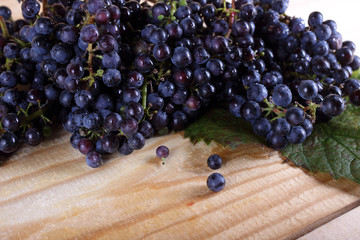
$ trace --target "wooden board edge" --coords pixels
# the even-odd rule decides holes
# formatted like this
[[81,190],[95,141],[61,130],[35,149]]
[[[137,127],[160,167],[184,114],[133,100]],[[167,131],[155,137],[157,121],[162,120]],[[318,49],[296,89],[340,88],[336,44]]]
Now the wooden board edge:
[[303,228],[299,231],[293,234],[282,239],[283,240],[294,240],[299,238],[307,234],[308,233],[313,231],[322,226],[339,217],[360,206],[360,199],[346,206],[323,218],[322,218],[315,222]]

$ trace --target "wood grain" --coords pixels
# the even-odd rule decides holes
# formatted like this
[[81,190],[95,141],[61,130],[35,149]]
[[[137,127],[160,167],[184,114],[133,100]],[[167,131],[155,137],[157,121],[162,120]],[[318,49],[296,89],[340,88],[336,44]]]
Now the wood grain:
[[360,231],[359,227],[360,215],[360,207],[358,207],[353,210],[335,219],[328,223],[309,233],[298,239],[301,240],[310,240],[314,239],[321,240],[336,240],[340,239],[345,240],[355,240],[360,239]]
[[[245,145],[234,151],[223,149],[215,144],[208,146],[201,143],[194,146],[179,133],[148,140],[144,149],[126,157],[116,154],[109,156],[105,165],[97,169],[91,169],[85,164],[84,157],[69,145],[69,134],[59,130],[53,137],[35,148],[23,147],[0,168],[0,239],[168,239],[290,239],[295,238],[341,213],[359,205],[360,189],[359,185],[343,179],[335,181],[325,174],[311,174],[290,164],[283,164],[283,160],[275,151],[256,145]],[[212,153],[220,154],[225,160],[224,166],[217,171],[224,175],[227,181],[225,189],[217,194],[209,191],[206,186],[206,178],[212,172],[206,165],[206,159]],[[171,153],[164,166],[155,155],[155,148],[161,144],[166,144],[170,149]],[[2,5],[16,4],[15,0],[1,0]],[[14,16],[20,16],[20,11],[13,10]]]
[[[276,152],[254,145],[247,145],[234,151],[223,149],[214,144],[208,147],[203,144],[193,145],[180,134],[173,134],[168,136],[149,140],[143,150],[129,156],[122,157],[117,154],[110,156],[106,164],[98,169],[91,169],[86,166],[83,156],[77,153],[68,143],[69,135],[60,131],[54,137],[35,148],[27,147],[23,148],[0,168],[0,239],[205,239],[278,239],[285,238],[324,217],[358,200],[360,195],[360,186],[345,180],[335,181],[322,174],[311,175],[301,169],[285,164]],[[227,183],[225,189],[218,193],[211,193],[206,186],[206,178],[211,172],[206,165],[206,157],[215,152],[224,157],[225,164],[219,171],[226,177]],[[163,166],[155,155],[155,148],[162,143],[170,147],[171,154]]]

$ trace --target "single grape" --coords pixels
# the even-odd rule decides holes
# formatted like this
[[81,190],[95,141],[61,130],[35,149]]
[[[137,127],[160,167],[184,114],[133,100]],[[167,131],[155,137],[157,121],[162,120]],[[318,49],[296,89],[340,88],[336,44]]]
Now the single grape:
[[225,186],[225,182],[226,183],[224,176],[219,173],[212,173],[207,179],[207,184],[208,188],[212,191],[217,192],[221,191]]
[[293,126],[298,126],[302,124],[305,120],[305,112],[300,108],[296,107],[292,107],[286,110],[285,117],[287,121],[288,122]]
[[272,127],[270,121],[266,118],[260,117],[252,122],[252,126],[255,134],[259,135],[260,136],[266,136],[270,131]]
[[222,165],[222,159],[219,155],[215,154],[213,154],[209,156],[207,160],[207,164],[209,167],[210,168],[214,170],[219,169]]
[[86,154],[86,162],[88,165],[89,166],[93,168],[96,168],[102,165],[103,163],[103,159],[101,154],[95,151],[92,151]]
[[341,114],[345,109],[345,100],[340,96],[335,94],[331,94],[325,97],[321,107],[326,114],[330,116],[337,116]]
[[290,131],[288,135],[286,135],[286,139],[287,139],[289,143],[295,144],[299,144],[303,142],[306,138],[307,133],[306,133],[305,129],[301,126],[293,126]]
[[310,80],[302,80],[298,88],[298,93],[300,96],[301,97],[306,100],[310,100],[314,98],[318,93],[318,86],[314,81]]

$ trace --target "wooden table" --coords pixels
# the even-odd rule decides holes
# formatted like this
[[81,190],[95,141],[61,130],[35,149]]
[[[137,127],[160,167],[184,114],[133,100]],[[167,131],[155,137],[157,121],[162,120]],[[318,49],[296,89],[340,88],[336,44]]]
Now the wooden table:
[[[360,239],[358,219],[360,209],[351,210],[360,205],[360,185],[344,179],[335,181],[325,174],[311,174],[290,164],[283,164],[283,160],[276,151],[250,144],[241,147],[234,151],[223,149],[215,144],[209,146],[199,143],[194,146],[180,133],[148,140],[144,149],[126,157],[115,154],[108,157],[105,165],[97,169],[87,167],[83,156],[69,145],[69,134],[59,130],[53,137],[35,148],[23,147],[0,168],[0,239],[183,239],[293,239],[303,235],[302,239]],[[357,13],[354,1],[346,0],[342,1],[340,7],[336,0],[327,1],[291,0],[289,14],[304,17],[313,10],[323,11],[326,18],[332,18],[338,21],[348,18],[352,23],[339,26],[340,31],[352,36],[354,41],[360,42],[359,28],[356,24],[359,20],[359,14],[350,16],[349,12],[341,12],[348,8]],[[206,159],[212,152],[222,156],[226,163],[218,171],[226,177],[227,183],[225,189],[216,194],[206,188],[206,178],[211,172],[206,164]],[[155,148],[161,144],[168,145],[171,153],[163,166],[155,155]],[[15,0],[1,0],[2,4],[18,9]],[[331,9],[336,10],[336,16],[330,16]],[[317,2],[327,3],[315,8]]]

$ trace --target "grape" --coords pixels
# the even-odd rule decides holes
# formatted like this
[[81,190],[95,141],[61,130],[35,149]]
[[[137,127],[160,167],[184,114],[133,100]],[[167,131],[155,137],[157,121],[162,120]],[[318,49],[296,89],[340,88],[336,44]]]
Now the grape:
[[94,150],[94,146],[93,142],[90,139],[84,138],[80,140],[78,144],[78,148],[79,150],[82,154],[86,155],[90,152]]
[[189,119],[187,115],[183,112],[181,111],[177,111],[173,113],[172,118],[171,125],[174,131],[180,131],[184,129],[187,125],[189,121]]
[[144,76],[140,73],[136,71],[131,71],[127,76],[126,80],[128,85],[130,86],[137,87],[141,87],[143,84],[144,80]]
[[276,105],[283,107],[286,107],[290,104],[292,100],[292,93],[290,89],[287,85],[283,84],[278,84],[274,89],[272,95],[272,99]]
[[150,122],[155,130],[159,131],[160,130],[166,127],[166,126],[168,122],[168,117],[166,113],[162,111],[158,111],[157,113],[153,115],[153,117]]
[[208,176],[207,183],[208,188],[212,191],[217,192],[221,191],[225,186],[226,181],[225,180],[225,179],[221,174],[217,173],[212,173],[209,177]]
[[149,55],[144,53],[140,53],[135,59],[134,61],[135,69],[136,69],[141,73],[147,73],[151,71],[154,67],[153,61],[151,59]]
[[259,135],[260,136],[266,136],[270,131],[272,127],[270,121],[266,118],[260,117],[252,122],[252,126],[255,134]]
[[90,106],[93,102],[93,98],[92,93],[86,90],[80,90],[82,91],[77,91],[74,96],[74,100],[77,106],[81,107],[79,108],[84,108]]
[[129,118],[124,119],[121,124],[121,130],[123,134],[127,136],[131,136],[135,134],[138,130],[138,125],[137,121],[133,118],[131,117],[127,117]]
[[4,6],[0,6],[0,17],[1,15],[4,19],[5,20],[10,20],[11,16],[11,11],[8,7]]
[[143,135],[145,139],[151,138],[154,134],[154,130],[151,124],[146,120],[142,121],[141,121],[138,126],[138,132],[142,134]]
[[311,120],[306,119],[305,120],[301,126],[303,127],[306,133],[306,137],[310,136],[311,132],[312,134],[313,128],[313,124],[309,121]]
[[154,19],[158,19],[159,15],[168,16],[170,12],[169,6],[166,4],[162,2],[156,2],[151,9],[152,13]]
[[341,114],[345,109],[345,102],[343,98],[341,98],[341,96],[335,94],[331,94],[325,97],[321,107],[326,114],[332,116],[336,116]]
[[222,74],[223,74],[224,70],[225,67],[223,62],[220,59],[216,58],[212,58],[214,59],[210,59],[206,64],[206,67],[210,72],[213,76],[218,76]]
[[107,69],[103,75],[102,79],[104,84],[109,87],[115,87],[119,85],[121,81],[121,74],[119,70],[115,69]]
[[261,114],[261,110],[259,105],[257,102],[251,101],[246,101],[248,102],[243,103],[240,109],[240,113],[243,118],[249,121],[255,119],[259,118]]
[[352,104],[356,106],[360,106],[360,90],[358,89],[359,90],[355,90],[350,96],[350,100]]
[[78,39],[78,30],[73,26],[68,25],[63,27],[59,35],[60,35],[60,38],[63,43],[72,44],[73,44],[77,43]]
[[346,65],[351,64],[354,59],[353,51],[349,48],[345,47],[344,49],[344,47],[338,50],[337,49],[336,55],[337,59],[340,63],[342,65]]
[[36,128],[29,128],[25,133],[25,142],[30,145],[32,146],[36,146],[37,145],[41,142],[42,138],[42,136],[38,129]]
[[[168,34],[168,38],[172,40],[178,40],[182,37],[183,33],[183,30],[177,22],[173,22],[165,26],[165,30],[166,30]],[[143,38],[145,39],[144,36]]]
[[308,100],[313,99],[318,93],[318,86],[314,81],[310,80],[302,80],[298,88],[298,93],[303,99]]
[[290,31],[295,34],[301,33],[301,32],[305,30],[305,23],[303,19],[299,18],[293,18],[290,23]]
[[228,50],[228,41],[225,37],[221,36],[217,36],[213,38],[211,42],[211,52],[215,54],[222,54]]
[[124,140],[121,144],[118,150],[120,154],[124,155],[128,155],[132,153],[133,151],[133,149],[129,147],[127,140]]
[[7,113],[3,118],[1,122],[1,125],[3,129],[9,132],[13,132],[17,131],[20,127],[21,123],[19,118],[16,114],[12,113]]
[[207,164],[209,167],[210,168],[214,170],[219,169],[222,165],[222,159],[219,155],[215,154],[213,154],[209,156],[207,160]]
[[168,34],[164,29],[160,28],[156,28],[151,31],[151,33],[149,39],[150,42],[156,45],[161,43],[166,42],[167,38],[168,38]]
[[35,23],[35,30],[40,34],[47,35],[53,32],[54,26],[55,25],[53,20],[51,18],[47,17],[41,17],[37,19]]
[[223,19],[216,19],[213,23],[212,29],[213,27],[213,32],[217,35],[224,35],[228,32],[229,28],[229,26],[227,22]]
[[86,162],[88,165],[89,166],[93,168],[96,168],[102,165],[103,163],[103,159],[101,154],[95,151],[90,151],[92,152],[87,153],[86,158]]
[[[290,132],[291,126],[286,120],[285,118],[278,118],[273,122],[272,127],[273,132],[275,135],[284,136],[288,134]],[[305,122],[304,123],[305,125]]]
[[130,148],[134,150],[138,150],[143,148],[145,144],[145,140],[144,136],[140,133],[139,132],[133,135],[129,138],[128,139],[128,144]]
[[167,44],[163,43],[160,43],[154,47],[153,50],[153,54],[154,58],[158,61],[165,61],[170,58],[171,52],[170,48]]
[[260,102],[267,98],[268,94],[267,90],[265,86],[261,84],[254,84],[248,89],[247,94],[247,98],[252,101],[259,102]]
[[121,63],[121,59],[117,52],[111,52],[109,53],[105,53],[103,56],[102,61],[102,65],[105,67],[103,68],[111,69],[115,69],[119,67]]
[[332,34],[331,29],[328,25],[322,24],[317,26],[316,26],[314,30],[315,33],[317,37],[317,39],[321,41],[322,40],[328,40],[330,38],[331,34]]
[[293,126],[290,131],[288,135],[286,135],[286,139],[287,139],[289,143],[296,144],[302,143],[305,139],[307,134],[306,133],[305,129],[301,126]]
[[100,128],[101,126],[101,118],[98,113],[93,112],[86,115],[83,120],[84,127],[91,130]]
[[201,12],[205,19],[212,19],[215,15],[216,9],[214,5],[210,4],[206,4],[202,9]]
[[199,95],[204,98],[211,98],[215,95],[216,91],[216,89],[214,85],[208,82],[207,82],[203,84],[199,87]]
[[120,142],[119,143],[119,139],[117,135],[110,133],[108,134],[106,134],[103,138],[102,137],[100,141],[101,145],[101,148],[104,152],[109,153],[114,153],[118,150]]
[[35,18],[35,16],[39,13],[40,9],[40,4],[35,0],[25,0],[24,2],[23,0],[21,7],[22,13],[25,18],[29,18],[30,19]]
[[103,0],[89,0],[86,2],[87,8],[87,10],[91,13],[93,14],[94,13],[99,9],[104,8],[105,6],[105,4]]
[[198,46],[200,47],[196,47],[193,51],[194,62],[200,65],[205,63],[210,59],[210,55],[208,51],[202,46]]
[[0,82],[1,86],[11,87],[15,87],[17,83],[18,80],[17,77],[14,72],[10,71],[3,71],[0,75]]
[[18,147],[18,137],[13,133],[5,133],[1,135],[0,140],[0,151],[4,152],[5,153],[11,153],[15,151]]
[[178,47],[176,48],[175,49],[173,55],[172,54],[171,60],[174,65],[178,67],[185,67],[192,63],[192,58],[191,53],[189,49],[185,47]]
[[184,19],[179,22],[181,23],[179,23],[183,30],[183,35],[186,36],[191,36],[195,34],[197,25],[195,21],[191,18],[184,18]]
[[286,112],[285,117],[286,121],[292,125],[293,126],[298,126],[302,124],[305,120],[305,115],[304,110],[300,109],[302,108],[294,107],[290,107]]
[[276,150],[280,150],[284,149],[287,145],[288,143],[286,139],[286,137],[275,134],[273,131],[271,131],[267,134],[266,138],[267,144],[272,148]]
[[84,74],[84,70],[82,65],[75,62],[72,62],[68,64],[66,68],[66,71],[69,76],[75,78],[81,78]]
[[98,95],[95,101],[95,109],[99,110],[108,109],[112,110],[114,106],[114,104],[112,98],[108,94],[104,93]]
[[104,35],[99,39],[98,44],[99,50],[106,53],[109,53],[113,51],[117,51],[118,49],[118,44],[116,40],[113,36],[109,35]]
[[309,26],[314,27],[321,25],[323,22],[323,15],[319,12],[315,12],[317,11],[313,12],[309,15],[308,22]]

